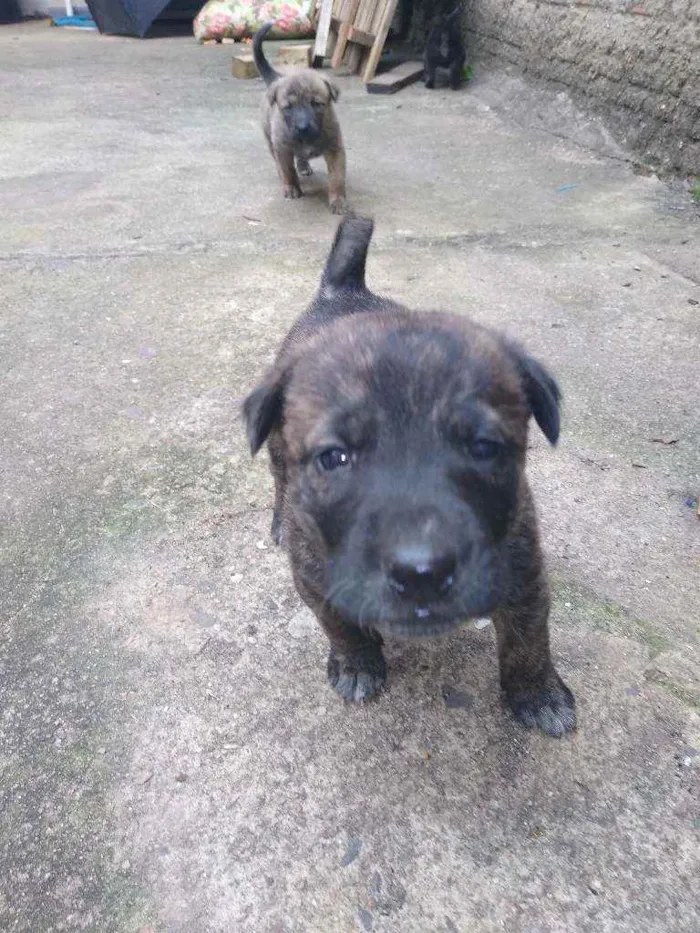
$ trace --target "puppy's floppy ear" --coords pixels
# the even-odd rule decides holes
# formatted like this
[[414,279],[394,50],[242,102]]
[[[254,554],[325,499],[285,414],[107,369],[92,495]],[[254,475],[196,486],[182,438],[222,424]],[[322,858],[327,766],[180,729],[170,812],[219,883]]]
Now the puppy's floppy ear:
[[328,79],[324,77],[323,79],[327,85],[331,101],[337,101],[340,95],[340,90],[335,83]]
[[284,395],[286,384],[286,377],[278,372],[274,372],[247,397],[243,403],[242,410],[246,423],[248,440],[252,456],[255,456],[273,428],[281,423],[283,413]]
[[556,445],[560,432],[560,412],[561,392],[556,382],[542,364],[525,352],[518,344],[507,341],[506,347],[517,366],[531,412],[543,433],[552,445]]

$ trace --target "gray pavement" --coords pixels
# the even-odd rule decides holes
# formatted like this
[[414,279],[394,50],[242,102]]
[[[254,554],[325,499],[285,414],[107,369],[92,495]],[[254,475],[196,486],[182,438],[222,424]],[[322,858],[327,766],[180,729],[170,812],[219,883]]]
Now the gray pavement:
[[534,435],[530,466],[554,588],[553,643],[557,664],[578,697],[580,730],[572,740],[557,741],[522,730],[500,708],[492,630],[470,626],[445,641],[391,644],[389,691],[364,709],[345,708],[325,683],[325,640],[294,591],[284,557],[268,540],[272,491],[264,458],[250,462],[236,408],[312,295],[337,221],[326,211],[322,165],[302,202],[284,202],[257,121],[260,82],[231,79],[230,46],[200,47],[188,38],[139,41],[62,31],[35,23],[0,29],[0,268],[2,599],[0,667],[0,930],[213,933],[492,933],[698,933],[700,912],[700,463],[700,218],[683,185],[641,175],[596,122],[575,110],[565,97],[528,87],[512,74],[485,71],[461,94],[411,87],[392,98],[369,97],[354,78],[342,78],[338,110],[348,143],[349,201],[378,222],[368,272],[371,286],[415,307],[452,309],[507,330],[550,364],[566,394],[564,434],[555,452]]

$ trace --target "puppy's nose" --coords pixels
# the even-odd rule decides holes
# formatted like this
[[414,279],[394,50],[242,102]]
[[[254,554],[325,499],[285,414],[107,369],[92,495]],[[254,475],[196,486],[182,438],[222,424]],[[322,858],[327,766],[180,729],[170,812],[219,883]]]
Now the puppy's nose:
[[393,548],[388,567],[388,577],[390,586],[404,598],[419,602],[432,600],[442,597],[453,585],[456,566],[456,556],[453,550],[446,548],[441,549],[425,544],[404,544]]
[[297,117],[294,128],[296,135],[300,138],[305,138],[314,134],[315,130],[314,122],[312,118],[305,114],[301,114]]

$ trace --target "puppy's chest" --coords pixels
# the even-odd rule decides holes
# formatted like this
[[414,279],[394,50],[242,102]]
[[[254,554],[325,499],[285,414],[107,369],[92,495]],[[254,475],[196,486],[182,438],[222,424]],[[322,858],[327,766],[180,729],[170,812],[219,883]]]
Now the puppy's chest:
[[294,143],[294,155],[304,160],[312,159],[321,156],[325,147],[319,143],[311,144],[303,143]]

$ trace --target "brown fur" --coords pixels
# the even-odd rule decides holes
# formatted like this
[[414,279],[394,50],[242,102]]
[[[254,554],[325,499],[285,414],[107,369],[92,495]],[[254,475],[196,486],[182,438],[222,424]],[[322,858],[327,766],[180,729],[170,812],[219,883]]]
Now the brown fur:
[[[268,146],[278,168],[285,198],[298,198],[303,196],[298,174],[312,175],[309,159],[323,156],[327,164],[329,184],[329,207],[333,213],[342,214],[346,209],[345,170],[345,154],[340,126],[332,103],[338,99],[339,91],[335,84],[312,69],[299,69],[281,75],[270,67],[262,54],[262,41],[268,30],[267,25],[257,34],[254,46],[258,68],[268,84],[262,103],[262,126]],[[313,133],[302,139],[298,134],[299,126],[295,122],[295,113],[313,124]]]
[[[318,297],[290,332],[268,377],[246,402],[245,410],[253,453],[267,439],[275,485],[274,537],[285,541],[297,590],[316,615],[330,640],[329,681],[346,700],[363,700],[380,690],[387,676],[381,648],[383,635],[440,635],[472,614],[492,616],[497,636],[501,683],[507,702],[521,722],[557,736],[575,727],[574,699],[557,674],[550,658],[548,629],[549,597],[533,502],[525,475],[528,423],[532,414],[553,443],[558,435],[558,389],[549,375],[519,348],[497,334],[458,315],[412,312],[364,289],[364,255],[350,276],[349,265],[368,244],[372,225],[355,218],[341,224]],[[383,595],[385,555],[369,558],[364,552],[383,547],[384,532],[407,519],[409,530],[420,524],[423,508],[437,509],[444,518],[430,540],[465,555],[453,571],[459,580],[446,596],[435,596],[430,613],[422,605]],[[462,466],[462,432],[471,430],[501,438],[503,452],[493,466]],[[339,434],[355,458],[344,475],[317,468],[314,451],[337,447]],[[360,522],[369,501],[378,524],[369,536]],[[453,476],[465,469],[465,492],[455,496]],[[448,527],[451,513],[464,507],[464,520]],[[444,467],[455,456],[454,469]],[[363,470],[353,482],[352,470]]]

